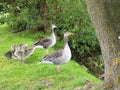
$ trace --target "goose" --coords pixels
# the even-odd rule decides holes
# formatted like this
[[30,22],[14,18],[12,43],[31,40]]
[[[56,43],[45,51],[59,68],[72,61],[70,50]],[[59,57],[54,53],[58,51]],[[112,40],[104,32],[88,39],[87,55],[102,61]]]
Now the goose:
[[31,48],[28,48],[28,46],[24,44],[20,44],[17,49],[16,48],[15,55],[16,55],[19,60],[20,58],[20,62],[23,64],[24,64],[24,60],[27,58],[34,52],[35,48],[33,44],[32,43]]
[[51,36],[47,38],[42,39],[38,41],[34,44],[36,48],[42,48],[46,49],[46,53],[48,54],[48,48],[49,48],[55,45],[56,43],[56,37],[54,31],[54,29],[58,26],[52,25],[51,26]]
[[24,52],[26,51],[24,51],[26,47],[27,46],[23,44],[19,44],[16,49],[15,52],[16,57],[17,55],[17,59],[20,59],[20,62],[23,63],[24,63]]
[[48,55],[46,55],[42,60],[41,59],[39,63],[48,63],[52,64],[57,65],[57,71],[60,72],[60,65],[66,63],[70,61],[71,57],[71,51],[69,47],[67,38],[68,36],[74,34],[70,32],[65,32],[64,35],[64,48],[54,52],[52,54]]
[[25,53],[24,51],[25,58],[28,58],[32,53],[33,55],[34,49],[35,51],[35,47],[32,43],[31,46],[31,48],[27,48],[29,47],[25,48]]
[[8,60],[9,61],[11,60],[9,59],[15,58],[13,59],[17,59],[17,56],[14,54],[17,46],[15,45],[13,45],[12,48],[13,49],[8,51],[4,54],[4,58],[5,56]]
[[23,50],[29,46],[26,44],[21,43],[17,45],[17,49],[22,50]]

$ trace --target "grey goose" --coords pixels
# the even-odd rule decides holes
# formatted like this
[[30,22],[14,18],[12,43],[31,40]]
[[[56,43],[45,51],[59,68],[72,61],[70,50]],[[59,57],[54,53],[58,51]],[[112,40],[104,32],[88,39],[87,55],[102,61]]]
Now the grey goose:
[[52,25],[51,26],[51,36],[47,38],[44,38],[38,41],[34,44],[36,48],[45,48],[48,55],[48,48],[49,48],[55,45],[56,43],[56,37],[54,31],[54,29],[58,26]]
[[71,51],[69,47],[67,38],[68,36],[74,34],[70,32],[66,32],[65,34],[64,32],[64,48],[54,52],[52,54],[48,55],[46,55],[41,61],[40,59],[40,63],[48,63],[52,64],[57,65],[57,69],[59,73],[60,70],[59,68],[61,67],[58,67],[62,64],[69,62],[71,58]]

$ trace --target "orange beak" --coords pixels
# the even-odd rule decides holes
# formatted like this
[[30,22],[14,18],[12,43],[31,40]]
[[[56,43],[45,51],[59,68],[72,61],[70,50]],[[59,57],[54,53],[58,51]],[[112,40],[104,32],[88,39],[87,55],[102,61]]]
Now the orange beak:
[[74,34],[72,32],[68,32],[70,36],[71,35]]

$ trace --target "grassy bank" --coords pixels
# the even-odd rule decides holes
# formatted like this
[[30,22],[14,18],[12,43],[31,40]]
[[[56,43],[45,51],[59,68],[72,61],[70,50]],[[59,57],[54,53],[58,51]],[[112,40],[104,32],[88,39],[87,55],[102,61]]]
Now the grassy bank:
[[[83,86],[85,83],[85,79],[87,79],[93,82],[97,83],[101,83],[101,81],[93,76],[94,75],[89,74],[86,69],[82,65],[78,65],[74,60],[72,60],[68,63],[63,65],[61,65],[61,72],[58,73],[55,65],[45,64],[38,64],[38,61],[44,57],[46,53],[47,52],[43,49],[36,49],[34,53],[28,58],[25,61],[26,64],[24,65],[20,65],[19,60],[12,60],[12,62],[8,62],[6,58],[3,57],[4,53],[9,50],[11,49],[11,45],[15,44],[24,43],[29,44],[29,45],[37,40],[38,37],[45,37],[45,34],[38,32],[40,33],[35,33],[28,30],[23,32],[17,33],[12,33],[11,29],[6,25],[0,25],[0,66],[0,90],[74,90],[74,88],[81,86]],[[60,44],[56,43],[55,48],[51,48],[49,49],[50,53],[59,48],[62,47],[63,43],[62,42],[58,42],[62,44]]]

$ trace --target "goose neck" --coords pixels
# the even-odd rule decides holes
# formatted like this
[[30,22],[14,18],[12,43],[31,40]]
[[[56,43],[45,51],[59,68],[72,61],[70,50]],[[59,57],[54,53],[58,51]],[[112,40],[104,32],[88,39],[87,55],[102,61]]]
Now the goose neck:
[[51,36],[52,38],[56,38],[55,37],[54,29],[52,29],[51,33],[52,31]]
[[68,43],[68,39],[66,35],[64,38],[64,48],[69,47]]

